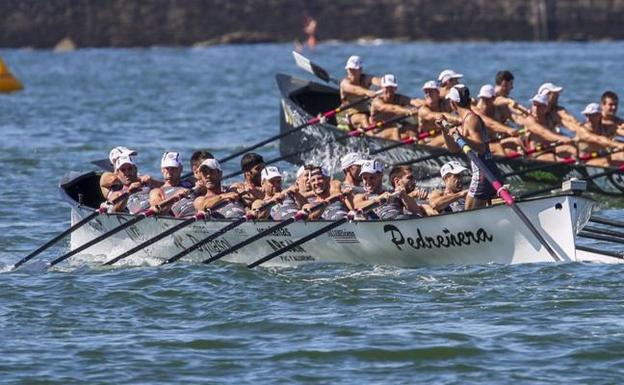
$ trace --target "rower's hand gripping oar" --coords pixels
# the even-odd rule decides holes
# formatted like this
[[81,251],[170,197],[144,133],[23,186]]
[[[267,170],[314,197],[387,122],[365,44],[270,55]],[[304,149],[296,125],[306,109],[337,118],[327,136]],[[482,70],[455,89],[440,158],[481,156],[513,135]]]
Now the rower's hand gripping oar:
[[[352,107],[368,101],[374,97],[366,96],[354,101],[323,113],[297,126],[261,141],[253,145],[229,155],[219,160],[220,164],[232,159],[264,145],[301,130],[311,125],[324,122],[329,118]],[[377,91],[376,96],[380,95],[381,91]]]
[[457,131],[449,132],[449,126],[447,122],[442,121],[442,126],[445,131],[450,134],[457,145],[477,166],[481,170],[496,192],[514,212],[548,252],[555,262],[561,261],[561,259],[543,237],[518,206],[514,200],[513,196],[509,192],[495,176],[491,170],[486,166],[476,153],[461,136]]
[[108,207],[112,206],[120,202],[128,196],[128,193],[123,193],[111,202],[103,205],[87,216],[41,246],[20,260],[12,266],[11,270],[15,269],[27,262],[68,235],[72,233],[99,215],[107,212]]
[[208,264],[218,260],[240,249],[253,242],[273,233],[278,230],[287,226],[299,220],[307,218],[309,214],[327,206],[329,204],[343,196],[344,194],[340,195],[337,195],[326,201],[320,202],[306,210],[301,210],[294,215],[294,216],[266,229],[255,235],[201,262],[207,264]]
[[[247,268],[252,268],[269,261],[323,234],[328,232],[337,227],[353,219],[353,213],[348,213],[350,214],[325,226],[289,244],[289,245],[277,250],[266,256],[248,265]],[[400,192],[396,192],[384,198],[378,198],[377,202],[368,206],[365,210],[361,210],[358,214],[362,214],[375,208],[400,195]]]

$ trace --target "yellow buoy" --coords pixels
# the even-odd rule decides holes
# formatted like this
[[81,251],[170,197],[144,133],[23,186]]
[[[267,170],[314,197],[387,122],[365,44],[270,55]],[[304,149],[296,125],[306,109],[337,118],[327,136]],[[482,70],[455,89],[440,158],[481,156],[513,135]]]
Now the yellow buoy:
[[23,86],[20,81],[15,78],[10,72],[4,61],[0,57],[0,93],[7,93],[22,90]]

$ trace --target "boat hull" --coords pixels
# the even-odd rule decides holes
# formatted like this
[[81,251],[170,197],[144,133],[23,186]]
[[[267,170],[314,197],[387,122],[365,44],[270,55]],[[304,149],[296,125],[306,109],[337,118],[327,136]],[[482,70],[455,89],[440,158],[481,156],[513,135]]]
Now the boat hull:
[[[335,126],[335,121],[328,122],[311,125],[302,130],[283,137],[280,142],[280,150],[282,157],[297,152],[301,152],[284,160],[298,164],[313,162],[321,164],[334,172],[339,171],[339,157],[351,151],[357,151],[368,154],[397,142],[369,136],[354,138],[338,142],[334,139],[345,134]],[[281,94],[280,113],[280,131],[284,132],[306,122],[318,113],[330,110],[340,104],[338,89],[281,74],[276,77]],[[405,145],[373,155],[388,165],[424,158],[429,159],[411,164],[418,178],[436,176],[443,164],[454,159],[468,166],[468,159],[462,154],[452,154],[443,149],[424,145]],[[555,185],[573,177],[586,178],[606,170],[605,168],[551,163],[547,169],[526,173],[511,177],[509,181],[537,181]],[[617,173],[591,180],[588,187],[590,191],[617,196],[624,194],[624,175]],[[502,175],[528,169],[547,164],[542,161],[496,157],[496,163]],[[440,182],[437,177],[430,180],[430,185],[436,185]],[[307,152],[300,149],[314,148]]]

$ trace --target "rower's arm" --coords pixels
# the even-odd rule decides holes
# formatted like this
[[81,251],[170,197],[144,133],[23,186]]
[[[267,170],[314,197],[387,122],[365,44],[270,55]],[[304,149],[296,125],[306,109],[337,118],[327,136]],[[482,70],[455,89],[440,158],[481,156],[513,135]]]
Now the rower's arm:
[[410,98],[410,105],[419,109],[423,106],[424,106],[425,102],[423,99],[416,98],[412,98],[411,100]]
[[370,90],[364,87],[350,83],[347,79],[343,79],[340,84],[341,90],[346,93],[363,97],[365,96],[374,97],[375,95],[375,91]]
[[577,132],[577,136],[580,142],[589,143],[608,148],[624,148],[624,143],[619,142],[611,140],[605,137],[591,132],[584,127],[580,127],[582,128]]
[[512,128],[505,125],[480,112],[477,112],[483,121],[487,128],[495,132],[504,134],[510,136],[516,135],[517,131]]
[[573,131],[577,132],[582,130],[582,126],[574,116],[566,111],[566,110],[562,108],[557,111],[557,112],[562,124],[567,128]]
[[371,81],[372,85],[376,86],[377,87],[381,88],[381,78],[377,76],[371,76]]
[[527,130],[543,139],[544,141],[551,142],[563,141],[564,142],[569,142],[572,140],[565,136],[556,134],[546,128],[542,125],[537,122],[534,118],[530,117],[525,120],[525,127]]
[[456,193],[447,194],[445,195],[442,191],[436,190],[431,193],[429,201],[433,209],[439,212],[445,209],[451,204],[460,199],[466,195],[468,190],[464,190]]
[[150,206],[154,207],[161,203],[164,199],[164,195],[162,189],[158,188],[156,188],[149,191],[149,200]]
[[369,200],[366,194],[356,194],[353,199],[354,207],[357,210],[364,210],[370,206],[376,203],[375,200]]
[[381,113],[394,114],[398,115],[412,113],[412,110],[403,106],[382,102],[377,99],[376,101],[371,104],[371,114],[373,116],[377,113]]
[[498,96],[495,101],[495,105],[500,106],[505,106],[509,109],[512,114],[516,114],[526,116],[530,115],[530,110],[525,107],[521,105],[516,101],[508,97]]
[[416,202],[414,198],[404,191],[400,194],[400,197],[401,201],[406,208],[413,214],[423,216],[423,217],[427,215],[426,211]]
[[239,194],[233,193],[223,193],[225,194],[208,196],[203,196],[196,198],[194,202],[194,206],[197,211],[205,211],[210,209],[214,207],[225,200],[233,197],[235,195]]
[[433,112],[428,106],[424,106],[418,110],[418,115],[419,121],[435,121],[441,119],[445,119],[453,125],[457,125],[461,124],[461,120],[458,116],[443,112]]

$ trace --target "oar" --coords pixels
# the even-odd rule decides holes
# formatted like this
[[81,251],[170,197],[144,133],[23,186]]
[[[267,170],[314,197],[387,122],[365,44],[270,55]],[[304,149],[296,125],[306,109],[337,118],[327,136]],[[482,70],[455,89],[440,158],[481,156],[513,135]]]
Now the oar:
[[411,136],[400,140],[398,142],[369,152],[369,155],[374,155],[391,150],[392,149],[406,145],[410,145],[419,142],[428,137],[435,136],[440,132],[437,130],[429,130],[418,134],[416,137]]
[[335,85],[339,85],[339,82],[335,79],[331,77],[327,71],[318,65],[314,63],[304,56],[299,53],[292,51],[293,56],[297,65],[302,69],[316,76],[322,80],[328,83],[334,83]]
[[[325,226],[293,242],[282,248],[277,250],[262,258],[248,265],[247,268],[253,268],[277,257],[325,233],[343,224],[352,219],[352,217],[348,215]],[[379,200],[375,203],[367,207],[363,212],[369,211],[382,204],[384,204],[390,199],[399,195],[398,192]]]
[[[190,253],[198,249],[204,245],[208,243],[241,225],[246,222],[255,218],[254,214],[247,213],[246,215],[232,222],[201,240],[190,247],[184,250],[173,256],[161,263],[161,266],[167,264],[175,262]],[[259,212],[263,211],[272,207],[276,202],[267,202],[254,211]]]
[[38,248],[20,260],[12,266],[11,271],[17,268],[42,252],[76,230],[80,228],[87,223],[97,216],[106,212],[108,205],[114,205],[127,197],[129,193],[123,193],[114,200],[107,205],[99,208],[92,213],[64,231]]
[[[329,142],[324,144],[326,147],[332,143],[340,142],[350,138],[362,136],[367,132],[377,129],[389,124],[401,121],[411,116],[411,114],[407,114],[384,121],[378,122],[367,127],[354,130],[338,137]],[[272,164],[313,150],[318,147],[318,144],[314,144],[303,149],[295,151],[279,157],[266,161],[265,165]],[[223,179],[227,179],[242,174],[242,171],[237,171],[224,176]]]
[[576,249],[593,253],[600,254],[620,259],[624,259],[624,254],[622,251],[616,252],[606,250],[602,250],[581,245],[576,245]]
[[509,192],[482,161],[477,154],[456,131],[452,136],[456,143],[469,158],[481,170],[496,192],[522,221],[525,225],[533,234],[556,262],[560,261],[561,259],[547,242],[537,229],[518,206],[514,200],[513,196]]
[[590,221],[596,223],[613,226],[614,227],[620,227],[624,228],[624,222],[602,217],[592,216],[591,216],[589,220]]
[[309,214],[322,208],[339,198],[337,196],[326,202],[321,202],[313,206],[307,210],[301,210],[292,217],[266,229],[255,235],[207,259],[201,262],[203,263],[208,264],[218,260],[264,237],[301,219],[305,219]]
[[[603,172],[592,175],[588,177],[579,179],[579,180],[588,181],[594,180],[594,179],[610,175],[616,173],[620,172],[624,172],[624,165],[622,165],[617,168],[613,169]],[[552,185],[548,187],[526,193],[520,196],[521,198],[525,198],[534,196],[549,192],[553,190],[560,189],[562,184],[555,184],[557,185]]]
[[588,225],[582,228],[582,230],[588,232],[602,234],[610,236],[617,237],[624,239],[624,232],[616,231],[598,227],[590,226],[592,225]]
[[[343,111],[372,99],[369,95],[349,103],[323,113],[295,127],[263,140],[253,145],[229,155],[218,161],[222,163],[232,159],[271,142],[301,130],[307,127],[318,123]],[[377,95],[382,91],[378,91],[376,95]]]
[[624,244],[624,239],[607,235],[606,235],[595,233],[585,231],[581,231],[577,234],[579,237],[597,240],[600,240],[613,243]]

